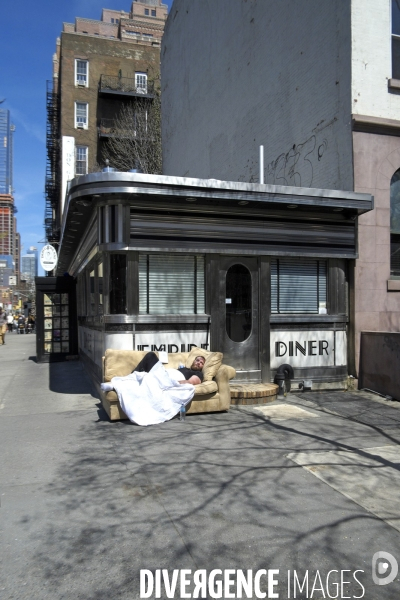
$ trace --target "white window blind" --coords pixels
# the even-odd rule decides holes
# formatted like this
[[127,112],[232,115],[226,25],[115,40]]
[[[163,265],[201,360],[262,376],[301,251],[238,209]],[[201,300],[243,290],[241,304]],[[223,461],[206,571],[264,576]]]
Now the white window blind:
[[319,313],[319,307],[326,307],[327,285],[327,265],[325,260],[286,258],[280,258],[271,260],[271,312],[276,314],[299,313]]
[[87,162],[88,148],[83,146],[76,146],[76,154],[75,175],[82,175],[87,174],[87,169],[88,165]]
[[204,255],[172,254],[140,254],[139,259],[139,313],[144,314],[205,314]]
[[87,128],[88,103],[82,103],[76,102],[75,107],[76,105],[76,127],[82,126],[81,127]]
[[83,85],[87,86],[88,82],[88,61],[82,60],[76,60],[76,83],[79,85]]

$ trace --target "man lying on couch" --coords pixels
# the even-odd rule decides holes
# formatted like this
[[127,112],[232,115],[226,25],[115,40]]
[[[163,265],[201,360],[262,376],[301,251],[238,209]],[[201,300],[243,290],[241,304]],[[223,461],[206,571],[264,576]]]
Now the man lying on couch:
[[[203,380],[203,375],[202,370],[205,363],[205,358],[202,356],[196,356],[190,368],[187,368],[182,365],[176,369],[165,369],[172,375],[176,375],[176,371],[180,371],[179,377],[183,376],[184,380],[179,380],[180,384],[190,383],[193,385],[201,384]],[[149,372],[159,360],[157,356],[154,352],[148,352],[135,368],[133,372]]]
[[115,389],[122,409],[131,421],[143,426],[160,423],[169,420],[178,413],[182,404],[186,405],[191,401],[194,395],[194,386],[200,384],[204,378],[202,372],[205,362],[204,356],[196,356],[190,368],[181,366],[177,369],[165,369],[154,352],[148,352],[131,374],[124,377],[113,377],[110,383],[102,383],[101,387],[104,392]]

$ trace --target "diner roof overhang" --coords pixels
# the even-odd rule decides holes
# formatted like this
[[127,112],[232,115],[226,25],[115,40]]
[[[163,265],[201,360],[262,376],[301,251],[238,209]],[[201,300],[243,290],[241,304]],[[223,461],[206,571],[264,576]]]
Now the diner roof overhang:
[[73,259],[85,231],[90,221],[94,216],[94,210],[98,204],[120,202],[149,211],[170,209],[214,215],[221,212],[238,216],[258,218],[296,214],[296,218],[334,220],[340,223],[350,219],[354,221],[358,216],[373,209],[375,200],[370,194],[323,189],[295,187],[201,179],[120,172],[99,172],[76,178],[71,181],[63,213],[57,274],[61,274],[67,270]]

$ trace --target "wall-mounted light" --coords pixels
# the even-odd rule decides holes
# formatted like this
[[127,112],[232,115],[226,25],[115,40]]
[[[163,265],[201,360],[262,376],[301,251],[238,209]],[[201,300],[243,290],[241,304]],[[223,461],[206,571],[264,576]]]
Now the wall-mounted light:
[[196,198],[192,197],[187,197],[186,200],[188,202],[196,202],[197,200]]
[[286,206],[288,207],[287,208],[291,209],[295,209],[299,206],[296,204],[291,204]]
[[243,200],[241,201],[239,201],[238,204],[239,205],[243,206],[248,204],[250,202]]
[[343,208],[339,207],[337,207],[333,209],[333,212],[342,212],[343,210]]

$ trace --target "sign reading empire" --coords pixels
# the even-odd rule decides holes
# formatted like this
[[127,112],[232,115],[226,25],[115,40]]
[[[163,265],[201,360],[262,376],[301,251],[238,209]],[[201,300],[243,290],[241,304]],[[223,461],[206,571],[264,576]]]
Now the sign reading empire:
[[271,363],[271,368],[275,369],[284,363],[288,363],[296,368],[307,367],[339,366],[346,365],[347,352],[346,331],[313,330],[305,331],[300,330],[298,331],[272,331],[270,341]]
[[182,352],[189,352],[192,347],[199,347],[209,350],[209,342],[207,332],[195,331],[184,331],[180,332],[175,332],[139,333],[135,334],[135,349],[145,351],[165,351],[169,353]]

